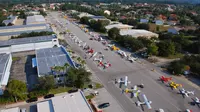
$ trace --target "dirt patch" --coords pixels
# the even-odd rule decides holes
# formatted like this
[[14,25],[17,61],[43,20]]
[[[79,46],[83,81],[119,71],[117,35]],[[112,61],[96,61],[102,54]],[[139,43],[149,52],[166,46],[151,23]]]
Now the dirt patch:
[[13,61],[12,63],[10,75],[10,79],[14,79],[19,80],[25,82],[27,82],[26,75],[27,75],[27,71],[26,69],[29,64],[29,67],[32,63],[29,59],[27,62],[28,56],[33,55],[35,55],[35,52],[33,51],[29,51],[31,52],[27,52],[13,53],[12,56]]

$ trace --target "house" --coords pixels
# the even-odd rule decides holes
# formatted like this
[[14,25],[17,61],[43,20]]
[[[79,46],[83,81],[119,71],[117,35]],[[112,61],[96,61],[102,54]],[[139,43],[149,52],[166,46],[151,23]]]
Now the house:
[[177,27],[171,27],[173,28],[168,28],[168,33],[177,34],[179,34],[179,31],[182,29]]
[[105,9],[104,14],[110,15],[112,13],[108,10],[106,10]]
[[93,112],[93,110],[85,97],[82,91],[79,91],[74,93],[61,95],[60,96],[56,96],[52,98],[49,100],[37,103],[37,112],[63,112],[64,109],[65,111],[66,112]]
[[157,25],[163,25],[165,23],[161,20],[156,20],[155,23]]
[[[0,95],[3,95],[3,93],[8,82],[8,81],[10,74],[10,70],[12,62],[12,59],[11,54],[7,54],[3,53],[4,54],[0,54]],[[2,111],[5,112],[10,112],[8,111]]]
[[9,16],[8,19],[3,21],[2,24],[3,22],[6,26],[10,26],[15,25],[16,20],[17,22],[18,16]]
[[157,39],[159,35],[155,33],[145,30],[137,29],[129,29],[127,30],[120,30],[120,35],[124,35],[122,36],[127,35],[129,35],[136,38],[141,37],[151,38],[152,37],[157,37]]
[[177,24],[179,22],[177,21],[167,21],[167,24],[173,26]]
[[130,29],[134,27],[126,24],[118,23],[120,24],[111,24],[105,27],[107,31],[115,27],[121,30],[126,29]]
[[54,35],[48,35],[50,36],[45,36],[29,37],[25,38],[13,39],[2,41],[0,41],[0,53],[10,53],[26,51],[32,51],[38,49],[47,48],[51,48],[55,46],[59,46],[59,43],[57,37]]
[[147,19],[140,19],[140,23],[148,23],[150,21]]
[[33,67],[37,67],[37,68],[38,77],[40,77],[48,75],[53,75],[56,80],[57,83],[64,83],[64,72],[59,72],[55,70],[54,69],[55,66],[64,66],[67,62],[69,65],[70,66],[76,68],[74,61],[72,59],[69,54],[63,46],[59,46],[61,47],[48,48],[42,49],[37,49],[36,52],[36,58],[33,58]]

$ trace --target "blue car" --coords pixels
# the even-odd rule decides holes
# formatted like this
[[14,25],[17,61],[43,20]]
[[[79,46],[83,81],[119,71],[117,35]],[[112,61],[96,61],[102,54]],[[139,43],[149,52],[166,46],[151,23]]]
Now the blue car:
[[108,103],[105,103],[101,104],[97,107],[100,109],[102,109],[110,106],[110,104]]

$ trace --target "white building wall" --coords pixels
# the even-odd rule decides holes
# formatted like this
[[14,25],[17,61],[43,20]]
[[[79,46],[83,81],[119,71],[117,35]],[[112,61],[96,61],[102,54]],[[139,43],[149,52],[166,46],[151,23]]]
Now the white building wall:
[[0,47],[0,53],[10,53],[10,47],[9,46],[7,47]]
[[26,51],[34,50],[34,43],[31,43],[27,44],[13,45],[11,47],[11,52],[15,52]]
[[51,48],[55,46],[53,45],[57,45],[59,48],[59,44],[58,39],[54,39],[51,41],[44,42],[34,43],[22,44],[16,45],[12,45],[8,47],[0,47],[0,53],[7,53],[16,52],[29,51],[38,49],[47,48]]
[[7,62],[7,65],[5,69],[5,72],[3,77],[2,84],[0,84],[6,86],[10,75],[10,71],[12,63],[12,57],[10,53],[9,58]]

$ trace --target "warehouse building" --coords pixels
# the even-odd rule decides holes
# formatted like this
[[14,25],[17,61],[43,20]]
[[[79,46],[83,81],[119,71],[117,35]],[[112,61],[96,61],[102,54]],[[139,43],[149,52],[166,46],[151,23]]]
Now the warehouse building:
[[120,24],[112,24],[105,27],[107,31],[115,27],[116,28],[120,29],[121,30],[128,29],[132,29],[134,27],[126,24],[118,23]]
[[38,78],[39,77],[40,77],[48,75],[54,75],[54,79],[55,78],[57,83],[63,83],[64,81],[64,74],[66,73],[60,72],[59,72],[53,69],[56,66],[64,66],[67,62],[71,67],[75,67],[76,68],[74,61],[72,60],[70,56],[66,50],[63,46],[59,46],[61,47],[52,48],[40,49],[36,50],[36,59],[33,59],[33,67],[37,67]]
[[49,26],[51,25],[45,24],[33,24],[29,25],[24,25],[14,26],[10,26],[0,27],[0,40],[7,40],[11,38],[11,36],[17,36],[23,33],[39,32],[44,31],[52,31],[51,27]]
[[155,33],[145,30],[137,29],[131,29],[127,30],[120,30],[120,35],[129,35],[136,38],[141,37],[151,38],[152,37],[157,37],[157,39],[159,35]]
[[38,49],[47,48],[51,48],[55,46],[59,46],[59,43],[57,38],[56,35],[51,35],[49,36],[45,36],[31,37],[15,39],[6,40],[4,41],[0,41],[0,53],[11,53],[16,52],[29,51]]
[[10,74],[10,70],[12,62],[12,59],[11,54],[7,54],[3,53],[5,54],[0,54],[0,95],[2,95],[4,90],[5,90],[6,85],[7,85]]
[[44,16],[40,15],[34,15],[32,16],[28,16],[26,20],[26,25],[37,24],[45,24],[46,22]]
[[6,26],[10,26],[15,25],[15,23],[17,20],[18,16],[10,16],[8,19],[3,21],[2,24],[3,22]]
[[37,112],[63,112],[63,109],[66,112],[93,112],[93,111],[86,99],[82,91],[81,91],[74,93],[70,94],[66,94],[61,96],[58,96],[54,97],[50,100],[38,103],[37,104]]

